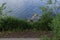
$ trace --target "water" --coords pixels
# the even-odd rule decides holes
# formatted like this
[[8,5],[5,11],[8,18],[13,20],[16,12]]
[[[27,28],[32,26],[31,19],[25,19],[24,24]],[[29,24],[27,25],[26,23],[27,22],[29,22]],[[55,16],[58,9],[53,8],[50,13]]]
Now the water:
[[[7,7],[5,11],[5,12],[9,10],[13,11],[8,15],[19,17],[17,18],[32,18],[30,17],[34,14],[37,14],[42,15],[42,12],[39,7],[41,6],[45,6],[46,5],[46,1],[48,0],[43,0],[42,2],[39,0],[0,0],[0,5],[5,2],[8,3],[6,5]],[[59,1],[60,0],[58,0],[57,7],[59,4],[58,5]],[[54,1],[53,0],[53,2],[54,2]]]

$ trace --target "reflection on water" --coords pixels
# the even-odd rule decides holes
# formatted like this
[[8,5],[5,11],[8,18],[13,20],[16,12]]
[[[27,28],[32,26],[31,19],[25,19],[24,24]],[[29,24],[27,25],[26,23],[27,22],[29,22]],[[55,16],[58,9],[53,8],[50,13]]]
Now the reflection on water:
[[[12,10],[11,14],[8,15],[12,15],[23,18],[30,18],[33,14],[37,14],[36,13],[41,15],[42,14],[40,8],[39,10],[39,6],[45,6],[46,5],[46,1],[48,0],[43,0],[42,2],[39,0],[0,0],[0,5],[5,2],[8,3],[6,5],[8,10]],[[59,3],[59,0],[58,1],[58,3]],[[56,4],[58,5],[60,4],[58,4]],[[53,2],[54,2],[54,1],[53,0]]]

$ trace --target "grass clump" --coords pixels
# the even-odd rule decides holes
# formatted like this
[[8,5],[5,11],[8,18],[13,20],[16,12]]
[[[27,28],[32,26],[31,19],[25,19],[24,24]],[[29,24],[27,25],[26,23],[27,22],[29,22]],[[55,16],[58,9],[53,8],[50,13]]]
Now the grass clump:
[[53,19],[51,24],[50,24],[52,31],[51,30],[52,34],[52,35],[53,36],[49,37],[49,39],[48,38],[48,36],[46,36],[42,37],[42,40],[46,40],[46,39],[50,40],[60,40],[60,14],[56,14],[55,18]]
[[31,28],[29,23],[27,21],[20,19],[19,19],[12,17],[8,17],[1,19],[0,25],[1,24],[0,30],[2,31],[6,31],[11,30],[12,31],[13,30],[17,30],[17,31],[21,30],[30,29]]

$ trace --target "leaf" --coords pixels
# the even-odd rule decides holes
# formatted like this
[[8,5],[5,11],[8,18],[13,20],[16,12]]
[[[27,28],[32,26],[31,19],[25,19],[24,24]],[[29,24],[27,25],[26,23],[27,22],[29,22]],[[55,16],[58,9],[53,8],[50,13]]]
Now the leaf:
[[3,3],[1,7],[4,7],[6,4],[7,3]]
[[45,7],[41,6],[40,8],[42,11],[46,11],[48,9]]
[[54,4],[56,4],[56,1],[58,0],[55,0]]
[[7,3],[3,3],[1,7],[0,5],[0,15],[4,14],[3,13],[3,11],[6,7],[5,4]]
[[52,4],[52,0],[48,0],[48,4]]
[[5,9],[6,7],[6,5],[5,7],[6,3],[3,3],[1,7],[3,11]]

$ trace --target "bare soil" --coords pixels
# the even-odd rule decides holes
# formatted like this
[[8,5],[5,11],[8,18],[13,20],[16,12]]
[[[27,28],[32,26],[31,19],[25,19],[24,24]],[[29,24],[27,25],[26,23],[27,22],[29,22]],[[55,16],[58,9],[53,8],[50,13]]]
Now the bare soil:
[[42,31],[38,31],[26,30],[28,31],[18,32],[0,32],[0,38],[40,38],[42,36],[40,35],[45,35],[45,34],[49,36],[51,36],[51,33],[50,32]]

